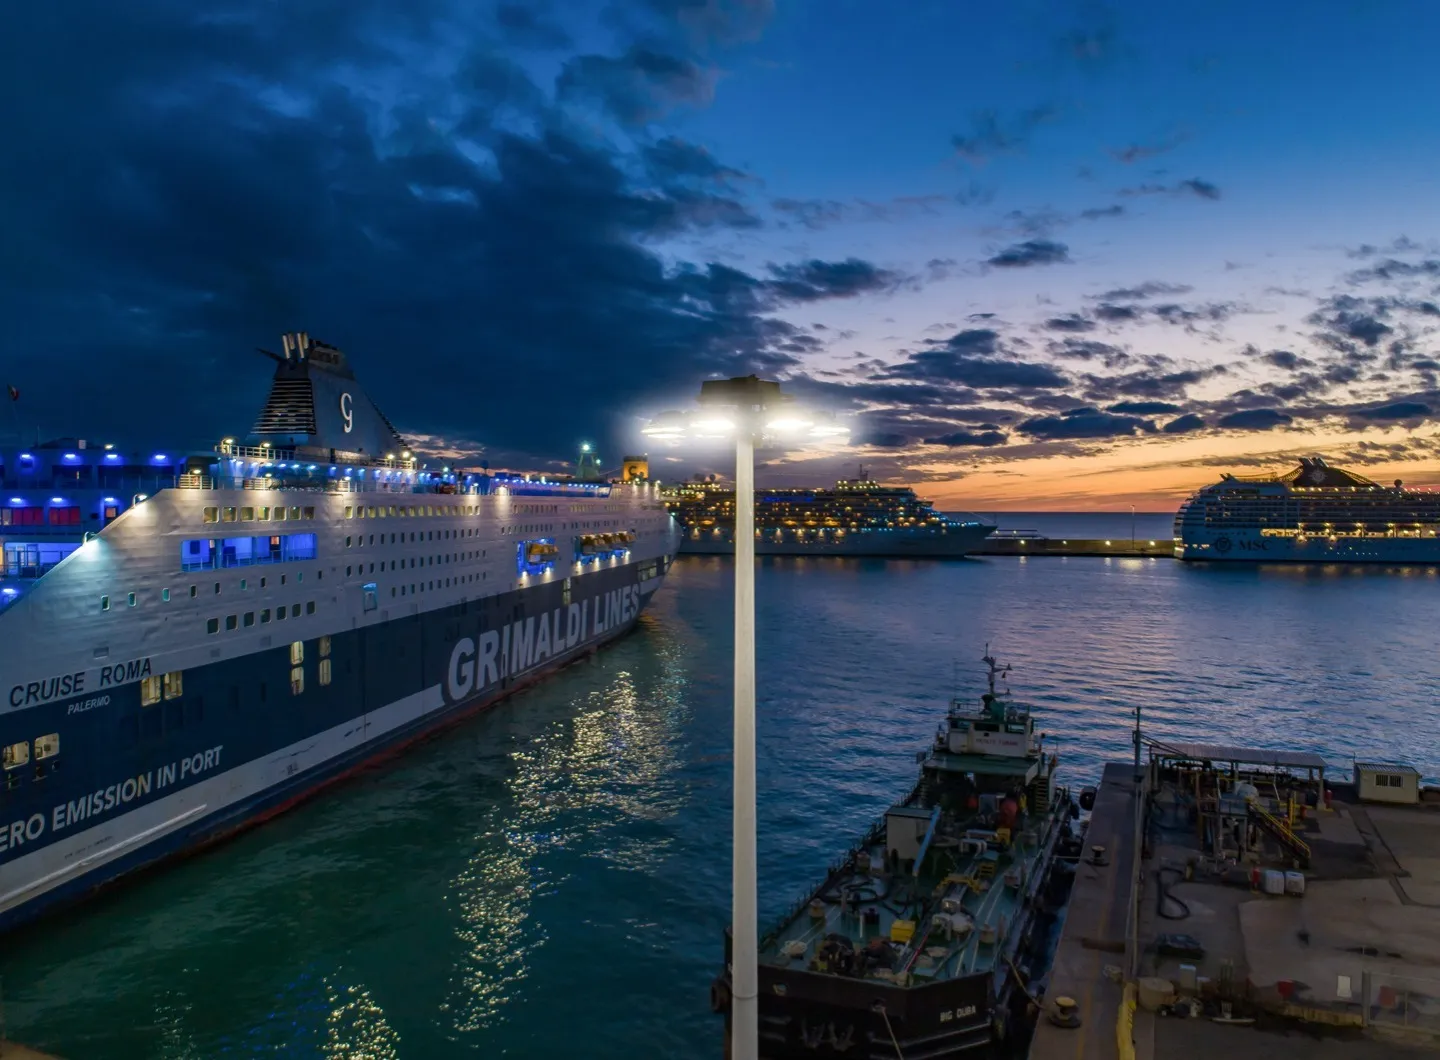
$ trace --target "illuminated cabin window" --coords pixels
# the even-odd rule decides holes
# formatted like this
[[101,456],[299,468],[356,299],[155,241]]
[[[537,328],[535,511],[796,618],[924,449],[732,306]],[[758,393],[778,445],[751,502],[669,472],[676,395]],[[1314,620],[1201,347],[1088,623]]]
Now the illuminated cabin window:
[[320,658],[328,658],[331,653],[332,640],[328,634],[319,638],[318,642],[319,654]]
[[292,668],[290,675],[290,684],[292,695],[298,695],[304,692],[304,671],[303,666],[297,666]]
[[162,697],[162,679],[160,674],[144,678],[141,682],[141,706],[150,706],[160,701]]
[[257,508],[257,521],[265,521],[270,519],[270,515],[271,509],[267,506],[262,506]]
[[219,516],[219,509],[215,506],[206,506],[203,511],[203,521],[206,523],[214,523],[218,522]]
[[34,743],[35,760],[41,760],[52,757],[58,754],[60,747],[60,741],[58,733],[53,733],[37,738]]
[[168,700],[178,698],[183,694],[183,670],[164,673],[162,682],[163,686],[163,698]]
[[14,769],[28,764],[30,756],[30,746],[28,741],[22,741],[4,747],[0,754],[0,762],[6,770]]
[[328,658],[322,658],[319,663],[318,673],[319,675],[319,684],[322,686],[327,686],[331,684],[332,668],[332,660]]
[[313,560],[317,558],[317,535],[313,533],[299,534],[232,537],[216,539],[187,539],[181,543],[181,569],[185,571],[228,568],[260,564]]
[[222,509],[221,518],[221,522],[234,522],[236,518],[236,508],[228,506]]
[[287,509],[284,507],[275,507],[272,511],[272,521],[285,521],[287,516]]
[[293,666],[297,666],[303,663],[304,657],[304,641],[294,641],[290,647],[290,661]]
[[255,518],[255,508],[248,506],[240,508],[240,521],[253,521]]

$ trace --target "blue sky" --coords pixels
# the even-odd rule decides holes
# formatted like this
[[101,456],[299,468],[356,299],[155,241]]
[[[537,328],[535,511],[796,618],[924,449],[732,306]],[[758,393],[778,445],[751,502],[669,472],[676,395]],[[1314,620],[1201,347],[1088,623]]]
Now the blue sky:
[[[545,463],[593,438],[607,454],[635,446],[643,416],[686,399],[701,378],[756,370],[852,417],[854,442],[846,454],[771,454],[766,478],[813,482],[860,458],[883,477],[917,483],[953,508],[1159,506],[1230,467],[1278,467],[1312,450],[1379,477],[1440,482],[1433,418],[1440,415],[1440,176],[1439,6],[1428,3],[865,3],[851,0],[601,0],[545,4],[365,0],[257,7],[234,0],[94,2],[62,15],[27,7],[0,49],[0,117],[11,131],[11,164],[0,166],[7,370],[23,391],[26,430],[200,444],[244,430],[265,393],[265,364],[246,352],[299,328],[344,347],[399,427],[438,454]],[[656,454],[667,475],[696,470],[703,458]]]

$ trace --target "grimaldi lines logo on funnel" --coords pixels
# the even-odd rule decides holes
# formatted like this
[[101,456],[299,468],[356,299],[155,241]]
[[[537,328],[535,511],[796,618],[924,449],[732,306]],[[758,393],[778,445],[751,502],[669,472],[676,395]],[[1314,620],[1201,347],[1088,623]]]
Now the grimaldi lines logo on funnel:
[[453,645],[444,687],[449,701],[455,704],[488,690],[505,678],[521,674],[600,637],[631,621],[639,613],[640,585],[628,585],[585,600],[511,622],[499,629],[481,630],[474,636],[462,637]]

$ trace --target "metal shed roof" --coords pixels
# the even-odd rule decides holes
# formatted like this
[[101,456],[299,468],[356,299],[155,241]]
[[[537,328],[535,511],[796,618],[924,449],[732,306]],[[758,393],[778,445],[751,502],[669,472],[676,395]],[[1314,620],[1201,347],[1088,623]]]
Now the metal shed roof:
[[1163,757],[1229,762],[1276,767],[1326,769],[1325,762],[1319,755],[1305,752],[1285,751],[1216,744],[1147,740],[1152,755]]
[[1358,761],[1354,763],[1354,768],[1360,771],[1376,773],[1382,773],[1399,774],[1419,776],[1419,771],[1413,767],[1400,763],[1374,763]]

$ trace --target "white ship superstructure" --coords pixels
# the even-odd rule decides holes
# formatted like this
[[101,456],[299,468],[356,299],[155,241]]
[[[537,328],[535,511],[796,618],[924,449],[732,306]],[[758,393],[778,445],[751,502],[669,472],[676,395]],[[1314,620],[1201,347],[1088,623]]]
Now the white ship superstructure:
[[133,869],[266,817],[346,772],[510,692],[630,628],[664,576],[678,544],[678,533],[654,487],[424,468],[358,386],[340,351],[298,335],[286,336],[269,399],[250,438],[224,441],[211,454],[129,453],[72,440],[0,453],[0,543],[0,929]]
[[1331,466],[1318,456],[1301,459],[1298,467],[1283,475],[1254,477],[1225,474],[1220,482],[1200,489],[1180,507],[1175,520],[1175,556],[1185,560],[1267,562],[1440,563],[1440,493],[1408,489],[1397,479],[1392,486],[1382,485],[1357,474]]

